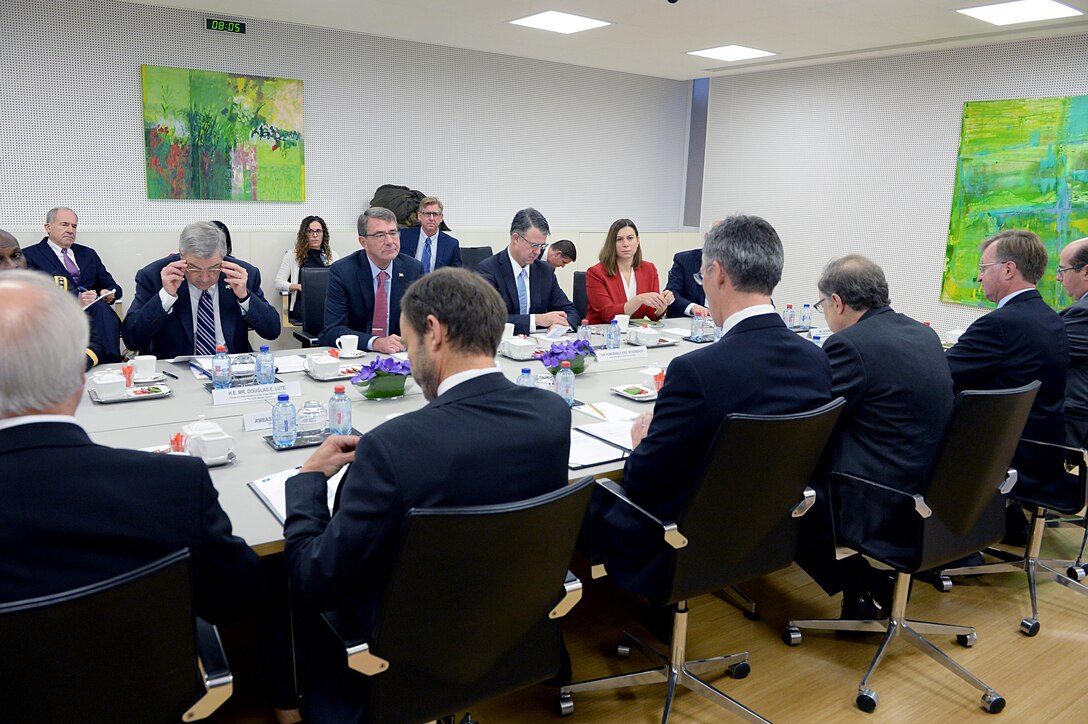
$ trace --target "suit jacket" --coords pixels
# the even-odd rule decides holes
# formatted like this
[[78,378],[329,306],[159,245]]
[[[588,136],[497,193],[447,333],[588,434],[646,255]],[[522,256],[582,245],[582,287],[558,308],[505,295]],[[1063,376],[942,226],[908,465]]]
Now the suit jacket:
[[703,289],[694,279],[694,274],[700,271],[702,256],[701,248],[680,252],[674,255],[673,265],[670,269],[666,289],[671,290],[675,297],[674,301],[667,310],[667,317],[683,317],[689,304],[704,306],[705,296]]
[[61,276],[67,280],[67,289],[78,296],[78,286],[98,292],[109,289],[116,289],[115,300],[122,299],[123,289],[115,281],[104,265],[95,249],[76,243],[72,244],[70,251],[80,272],[80,285],[76,285],[74,280],[48,244],[48,237],[44,237],[39,243],[23,249],[24,254],[28,267],[45,272],[52,276]]
[[[665,382],[657,400],[648,434],[626,462],[623,484],[631,500],[665,521],[675,520],[687,505],[700,480],[709,448],[727,414],[790,414],[814,409],[832,400],[830,366],[821,349],[787,329],[779,315],[770,313],[744,319],[715,343],[674,359],[669,365]],[[591,537],[592,557],[605,563],[609,572],[622,577],[637,591],[655,587],[662,579],[662,563],[669,558],[643,520],[609,495],[595,495],[591,509],[592,521]]]
[[[461,267],[462,263],[458,239],[440,229],[435,245],[436,248],[432,248],[433,270],[446,266]],[[407,227],[400,230],[401,253],[416,257],[420,231],[420,227]]]
[[[330,267],[324,314],[324,328],[320,335],[321,344],[332,347],[336,345],[336,340],[340,335],[355,334],[360,337],[360,348],[366,348],[371,332],[375,295],[373,279],[368,258],[365,251],[359,251],[333,263]],[[399,334],[400,300],[408,286],[422,275],[422,264],[405,253],[400,253],[393,261],[389,271],[391,275],[390,304],[390,325],[389,334]]]
[[[294,592],[314,610],[353,609],[371,631],[392,574],[399,535],[406,514],[411,508],[489,505],[523,500],[563,487],[567,482],[567,462],[570,440],[571,411],[558,396],[538,389],[518,387],[498,372],[470,379],[452,388],[420,410],[392,419],[360,438],[354,461],[339,486],[335,515],[329,516],[325,477],[319,473],[300,474],[287,481],[286,556]],[[313,680],[304,688],[303,713],[307,720],[349,722],[361,719],[362,677],[347,670],[341,647],[316,660]]]
[[210,622],[224,622],[240,616],[261,599],[262,577],[257,556],[241,539],[232,535],[230,522],[220,505],[206,467],[201,460],[109,448],[94,444],[80,426],[63,422],[37,422],[0,431],[0,464],[4,502],[0,510],[0,601],[8,602],[60,592],[97,582],[131,570],[181,548],[188,548],[192,557],[196,612]]
[[[622,277],[618,272],[614,275],[608,276],[602,263],[598,262],[586,271],[586,287],[588,303],[587,318],[589,324],[608,324],[617,314],[624,314],[624,308],[627,298]],[[644,260],[634,272],[636,287],[636,293],[659,292],[660,288],[656,266]],[[633,319],[642,318],[661,318],[650,305],[641,305],[629,316]]]
[[1082,447],[1088,439],[1088,299],[1083,298],[1059,313],[1064,323],[1068,341],[1070,360],[1065,392],[1065,405],[1067,436],[1067,442]]
[[[194,354],[194,323],[188,282],[183,282],[178,288],[176,301],[168,312],[164,311],[158,296],[162,288],[161,272],[164,267],[180,258],[176,253],[151,263],[140,270],[136,277],[136,295],[122,325],[122,336],[129,348],[164,359]],[[231,353],[251,352],[247,331],[251,328],[262,338],[272,340],[278,338],[280,331],[280,315],[269,303],[262,292],[260,272],[257,268],[241,260],[228,256],[223,260],[232,262],[246,269],[248,274],[249,310],[244,316],[237,298],[221,274],[218,283],[218,309],[227,349]]]
[[[553,311],[561,311],[566,314],[569,326],[576,330],[582,320],[576,309],[559,285],[553,268],[545,261],[538,259],[532,263],[529,275],[530,314],[541,314]],[[498,290],[508,309],[507,322],[515,324],[515,334],[527,334],[534,330],[529,330],[529,314],[521,315],[516,282],[511,265],[508,249],[504,249],[479,263],[474,269]]]

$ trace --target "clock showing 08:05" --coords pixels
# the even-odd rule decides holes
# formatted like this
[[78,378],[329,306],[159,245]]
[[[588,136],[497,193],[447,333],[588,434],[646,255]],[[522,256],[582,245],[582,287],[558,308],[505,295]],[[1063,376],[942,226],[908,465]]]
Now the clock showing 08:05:
[[206,18],[206,29],[209,30],[235,34],[246,34],[246,23],[212,18]]

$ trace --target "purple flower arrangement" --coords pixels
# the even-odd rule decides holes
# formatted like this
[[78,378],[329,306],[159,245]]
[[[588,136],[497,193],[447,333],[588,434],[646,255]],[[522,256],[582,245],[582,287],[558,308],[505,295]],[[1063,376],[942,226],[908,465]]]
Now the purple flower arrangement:
[[362,366],[359,372],[351,380],[352,384],[369,381],[379,376],[406,376],[411,374],[410,364],[408,360],[401,362],[391,357],[382,357],[370,363]]
[[577,374],[584,371],[586,358],[596,356],[591,344],[583,340],[574,340],[552,344],[548,350],[540,353],[536,356],[544,366],[554,373],[558,371],[563,361],[570,361],[572,370]]

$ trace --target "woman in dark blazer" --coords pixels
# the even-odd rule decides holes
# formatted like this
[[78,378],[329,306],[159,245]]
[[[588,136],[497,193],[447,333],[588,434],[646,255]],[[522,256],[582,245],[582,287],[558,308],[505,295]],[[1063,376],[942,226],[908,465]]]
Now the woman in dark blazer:
[[623,218],[615,221],[610,227],[599,255],[600,262],[586,271],[586,288],[588,300],[587,319],[590,324],[608,324],[616,315],[625,314],[633,318],[661,319],[674,298],[671,291],[660,292],[658,273],[654,264],[642,260],[638,231],[633,221]]

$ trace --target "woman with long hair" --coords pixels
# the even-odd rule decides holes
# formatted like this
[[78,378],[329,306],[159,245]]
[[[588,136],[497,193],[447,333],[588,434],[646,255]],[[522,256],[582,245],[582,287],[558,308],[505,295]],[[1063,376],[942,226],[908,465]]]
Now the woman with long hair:
[[310,215],[302,219],[296,238],[294,248],[286,251],[276,276],[275,286],[278,291],[290,293],[289,317],[293,323],[298,321],[295,315],[296,304],[301,285],[299,281],[299,269],[305,267],[328,267],[335,259],[330,245],[328,227],[320,216]]
[[590,324],[607,324],[618,314],[626,314],[633,318],[661,319],[674,298],[670,290],[661,293],[657,270],[653,264],[642,259],[637,227],[631,219],[620,218],[611,225],[599,255],[600,262],[590,267],[586,273],[586,287],[588,302],[587,319]]

